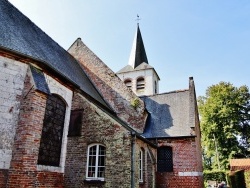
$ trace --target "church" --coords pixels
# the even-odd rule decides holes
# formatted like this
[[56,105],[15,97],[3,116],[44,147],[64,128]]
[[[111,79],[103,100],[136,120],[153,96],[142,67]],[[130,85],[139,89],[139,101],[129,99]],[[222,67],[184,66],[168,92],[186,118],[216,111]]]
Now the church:
[[194,80],[191,76],[187,83],[187,89],[163,93],[159,93],[159,85],[160,77],[148,61],[139,25],[137,26],[128,65],[115,73],[93,52],[78,38],[66,51],[24,15],[7,0],[0,0],[0,7],[0,171],[0,187],[7,188],[29,187],[40,188],[78,188],[82,187],[131,188],[203,188],[202,163],[199,118],[195,90]]

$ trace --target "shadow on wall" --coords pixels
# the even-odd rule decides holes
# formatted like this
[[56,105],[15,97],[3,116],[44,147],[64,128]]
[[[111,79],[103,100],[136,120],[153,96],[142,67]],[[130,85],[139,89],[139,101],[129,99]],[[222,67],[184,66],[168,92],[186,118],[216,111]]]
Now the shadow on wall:
[[168,129],[172,127],[173,125],[173,119],[170,112],[170,106],[166,104],[160,104],[152,99],[146,96],[141,97],[141,98],[144,102],[146,106],[147,112],[148,110],[149,115],[147,119],[145,129],[143,134],[146,138],[161,137],[167,137],[171,136],[165,131]]

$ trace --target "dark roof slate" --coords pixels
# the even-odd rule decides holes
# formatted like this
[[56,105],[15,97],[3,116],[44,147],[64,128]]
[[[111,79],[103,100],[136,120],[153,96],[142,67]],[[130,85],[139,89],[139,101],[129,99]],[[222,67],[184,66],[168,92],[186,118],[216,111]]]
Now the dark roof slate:
[[131,51],[130,60],[131,61],[130,64],[134,69],[142,63],[144,63],[143,62],[148,64],[148,61],[144,45],[142,37],[139,26],[138,24],[136,34],[133,42],[133,46]]
[[42,71],[38,69],[33,66],[30,66],[31,73],[33,78],[36,89],[47,94],[51,94],[47,83],[43,72]]
[[157,95],[140,97],[145,103],[147,111],[150,113],[148,117],[143,135],[146,138],[176,137],[185,136],[190,136],[190,131],[189,120],[190,116],[189,107],[189,90],[181,90],[183,91],[178,91],[161,94]]
[[83,91],[108,108],[108,106],[92,83],[78,63],[72,56],[45,33],[30,20],[17,9],[10,3],[6,0],[0,0],[0,48],[4,48],[29,57],[38,61],[47,66],[48,66],[58,73],[63,76],[68,80],[79,86],[81,89]]

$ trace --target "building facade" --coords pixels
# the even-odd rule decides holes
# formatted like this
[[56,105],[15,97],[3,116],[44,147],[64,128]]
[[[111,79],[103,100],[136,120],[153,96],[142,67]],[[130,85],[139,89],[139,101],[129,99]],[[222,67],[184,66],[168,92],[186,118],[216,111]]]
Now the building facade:
[[[159,77],[154,69],[148,64],[144,46],[141,50],[141,55],[130,55],[137,61],[133,66],[131,59],[130,61],[128,75],[121,71],[116,74],[91,51],[79,38],[72,45],[67,52],[11,4],[6,0],[1,0],[0,5],[0,110],[0,187],[16,188],[21,187],[75,187],[173,187],[177,185],[184,187],[202,187],[200,144],[200,134],[193,79],[190,78],[190,84],[189,89],[182,92],[172,92],[164,94],[158,94],[159,88]],[[166,133],[170,122],[158,123],[154,115],[172,120],[172,125],[170,129],[174,134]],[[173,101],[183,101],[182,105],[187,109],[185,118],[178,115],[179,102]],[[172,100],[174,107],[168,108],[170,117],[165,114],[158,114],[162,107],[169,105]],[[177,131],[185,128],[184,135]],[[138,40],[139,25],[135,39]],[[143,44],[140,36],[139,47]],[[120,79],[121,75],[127,80]],[[162,96],[169,98],[163,100]],[[126,78],[130,78],[130,84]],[[138,48],[134,48],[136,53]],[[181,123],[187,121],[185,125]]]

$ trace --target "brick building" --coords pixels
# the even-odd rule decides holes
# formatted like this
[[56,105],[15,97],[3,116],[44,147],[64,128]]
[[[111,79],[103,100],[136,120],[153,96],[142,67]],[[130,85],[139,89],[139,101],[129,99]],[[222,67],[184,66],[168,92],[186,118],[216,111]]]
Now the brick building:
[[[118,77],[122,71],[116,74],[99,59],[79,38],[72,45],[67,52],[25,16],[6,0],[0,0],[0,130],[0,187],[16,188],[23,187],[147,187],[202,187],[199,122],[198,116],[193,78],[189,80],[189,89],[180,91],[158,94],[158,85],[159,77],[156,72],[147,62],[141,35],[136,35],[136,44],[139,48],[133,48],[136,55],[131,55],[130,62],[137,61],[130,71],[133,76],[136,68],[140,67],[137,73],[149,73],[133,77],[138,92],[133,92],[129,82]],[[151,91],[145,97],[143,92],[147,90]]]

